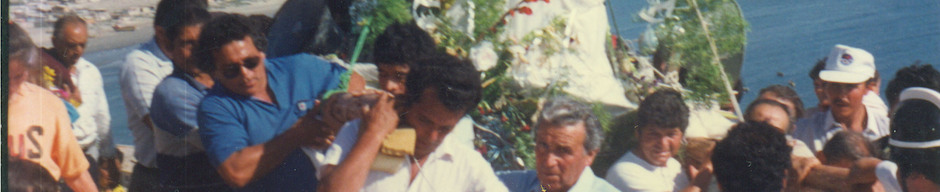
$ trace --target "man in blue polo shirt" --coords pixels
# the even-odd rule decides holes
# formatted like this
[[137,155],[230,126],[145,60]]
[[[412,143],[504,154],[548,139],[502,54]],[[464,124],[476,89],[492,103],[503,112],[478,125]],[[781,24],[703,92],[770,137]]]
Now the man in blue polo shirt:
[[303,146],[322,148],[330,144],[334,129],[328,128],[313,112],[307,113],[325,91],[339,87],[341,75],[346,72],[345,68],[305,54],[288,56],[275,59],[266,59],[253,42],[256,37],[249,24],[248,18],[242,15],[233,14],[215,18],[204,26],[195,52],[199,69],[211,75],[216,84],[203,99],[197,113],[198,131],[211,163],[215,166],[223,180],[240,191],[314,191],[317,185],[316,172],[311,160],[299,148]]

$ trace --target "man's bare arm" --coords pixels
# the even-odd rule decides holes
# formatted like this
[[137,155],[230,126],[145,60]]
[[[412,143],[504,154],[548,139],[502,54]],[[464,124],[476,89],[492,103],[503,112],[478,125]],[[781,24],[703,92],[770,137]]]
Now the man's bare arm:
[[333,136],[332,132],[320,131],[317,129],[321,123],[313,118],[312,113],[304,116],[288,130],[281,134],[262,144],[247,147],[233,153],[217,168],[220,175],[227,183],[238,188],[245,187],[248,183],[269,173],[273,170],[292,152],[302,146],[309,146],[322,147],[327,146],[332,142]]
[[73,191],[80,192],[97,192],[98,189],[91,176],[88,171],[83,171],[78,177],[66,179],[66,183]]

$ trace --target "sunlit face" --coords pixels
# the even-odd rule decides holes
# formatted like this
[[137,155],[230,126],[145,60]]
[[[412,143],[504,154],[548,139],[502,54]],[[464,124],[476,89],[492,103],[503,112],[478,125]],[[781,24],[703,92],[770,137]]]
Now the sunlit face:
[[172,45],[170,48],[170,56],[173,61],[175,67],[182,67],[185,69],[194,68],[194,65],[189,65],[190,61],[192,58],[192,52],[198,41],[198,38],[200,34],[202,24],[198,25],[186,26],[181,29],[180,34],[176,39],[172,41]]
[[750,113],[750,119],[747,119],[747,121],[758,122],[763,122],[771,125],[779,129],[784,133],[788,133],[788,132],[791,127],[791,122],[788,113],[778,106],[767,104],[761,104],[754,107]]
[[828,109],[830,102],[825,92],[825,81],[824,81],[820,79],[815,79],[813,82],[814,88],[814,92],[819,102],[817,105],[819,108],[823,110]]
[[848,118],[855,112],[861,110],[865,110],[862,100],[863,97],[868,90],[864,83],[850,84],[827,82],[826,85],[826,93],[830,102],[830,108],[834,117],[841,118]]
[[265,93],[267,86],[267,81],[265,67],[264,63],[265,55],[256,48],[251,38],[247,36],[244,39],[230,42],[224,45],[212,53],[214,58],[214,64],[216,68],[212,73],[213,78],[218,80],[217,82],[222,84],[227,89],[235,93],[246,96],[252,96],[256,97]]
[[53,51],[57,58],[61,60],[62,64],[67,66],[71,66],[75,64],[83,54],[85,50],[84,50],[87,43],[87,29],[85,24],[77,23],[70,23],[64,25],[59,36],[53,35],[52,39],[53,47]]
[[771,92],[764,92],[766,93],[760,95],[760,99],[764,99],[776,101],[786,106],[788,111],[795,114],[792,115],[796,115],[796,109],[795,105],[791,100],[785,99],[781,97],[775,93]]
[[549,191],[568,191],[578,180],[584,169],[589,167],[595,157],[598,151],[586,151],[583,144],[586,138],[586,129],[583,122],[570,125],[556,125],[544,122],[539,124],[536,133],[536,160],[537,176],[543,188]]
[[642,127],[638,129],[636,134],[639,139],[639,144],[638,148],[634,149],[634,154],[655,166],[665,167],[669,159],[677,153],[681,145],[683,134],[678,127],[670,128],[664,128],[651,125],[647,125],[647,127]]
[[408,125],[414,126],[417,138],[415,148],[415,156],[419,158],[425,157],[436,149],[444,139],[446,135],[450,133],[459,120],[462,118],[465,113],[463,110],[453,111],[449,110],[438,98],[436,91],[430,88],[424,91],[417,102],[411,105],[406,113],[404,113],[404,119]]

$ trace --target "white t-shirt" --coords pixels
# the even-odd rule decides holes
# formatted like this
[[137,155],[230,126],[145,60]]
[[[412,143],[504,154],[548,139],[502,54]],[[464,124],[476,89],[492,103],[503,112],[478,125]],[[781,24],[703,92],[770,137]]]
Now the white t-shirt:
[[[398,191],[464,191],[508,191],[505,185],[498,179],[489,163],[476,151],[463,145],[459,142],[450,142],[446,141],[441,143],[435,151],[428,155],[426,162],[420,167],[420,171],[413,181],[410,181],[410,166],[417,166],[406,160],[396,173],[389,173],[381,171],[370,171],[363,187],[360,191],[387,191],[391,192]],[[357,141],[360,127],[360,120],[354,120],[343,126],[337,135],[335,141],[328,149],[320,165],[337,165],[344,160]]]
[[673,158],[669,158],[665,167],[655,166],[638,157],[631,151],[619,159],[608,171],[605,179],[611,184],[620,190],[625,192],[638,191],[676,191],[686,187],[689,183],[688,178],[682,170],[681,164]]

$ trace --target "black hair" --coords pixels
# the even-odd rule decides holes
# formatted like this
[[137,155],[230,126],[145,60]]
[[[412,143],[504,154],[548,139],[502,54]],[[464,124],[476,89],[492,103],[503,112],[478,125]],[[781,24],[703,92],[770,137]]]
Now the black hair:
[[888,84],[885,90],[885,96],[889,102],[889,106],[895,106],[899,99],[900,93],[905,89],[912,87],[922,87],[935,90],[940,91],[940,73],[929,64],[922,65],[918,62],[914,64],[900,69],[896,73],[894,78]]
[[830,163],[842,160],[854,161],[866,157],[879,157],[878,151],[873,143],[868,141],[866,137],[860,133],[851,131],[840,131],[830,138],[830,140],[825,143],[822,152],[826,158],[826,161]]
[[375,40],[375,45],[373,49],[374,55],[374,62],[378,65],[408,65],[413,68],[415,61],[424,56],[431,54],[436,51],[436,46],[434,40],[428,33],[424,31],[413,22],[409,23],[396,23],[386,27],[384,32]]
[[82,24],[83,26],[87,26],[87,25],[86,21],[77,15],[73,14],[68,14],[57,19],[55,23],[54,24],[53,33],[53,37],[57,38],[61,38],[63,28],[68,24]]
[[764,88],[760,90],[759,95],[762,95],[767,92],[771,92],[775,94],[779,97],[783,99],[787,100],[793,103],[794,107],[794,111],[787,110],[790,115],[791,119],[795,119],[802,118],[805,112],[804,106],[802,101],[797,92],[790,87],[776,84]]
[[60,186],[54,177],[42,166],[35,162],[20,159],[12,158],[6,166],[7,179],[8,185],[10,191],[22,191],[45,192],[55,192],[60,191]]
[[724,190],[732,192],[743,191],[781,191],[786,177],[786,170],[791,167],[791,160],[790,156],[792,149],[787,143],[784,133],[778,131],[769,124],[757,122],[738,123],[728,132],[727,136],[716,144],[711,158],[713,165],[715,178]]
[[168,26],[164,27],[166,37],[170,40],[174,40],[178,39],[182,32],[185,27],[194,26],[206,23],[211,19],[211,14],[204,8],[197,6],[187,6],[180,12],[176,14],[175,22]]
[[156,12],[154,18],[154,25],[161,27],[165,29],[173,28],[177,25],[181,25],[182,18],[187,14],[188,9],[195,8],[200,8],[204,10],[208,9],[208,0],[162,0],[157,4]]
[[681,132],[684,132],[689,123],[689,110],[684,102],[680,93],[671,89],[661,89],[647,96],[640,105],[637,111],[638,115],[637,124],[638,128],[637,130],[641,132],[649,126],[654,126],[664,128],[679,128]]
[[212,73],[215,69],[214,56],[213,52],[225,45],[232,42],[241,40],[247,37],[251,38],[256,47],[259,51],[263,50],[255,40],[265,38],[259,36],[252,26],[252,21],[246,16],[239,14],[225,14],[214,18],[203,26],[202,31],[199,37],[199,41],[193,54],[197,57],[197,67],[201,70],[207,73]]
[[[892,119],[890,127],[891,133],[890,138],[895,140],[911,142],[918,142],[931,141],[940,139],[940,130],[936,130],[940,125],[940,108],[929,101],[915,99],[901,102],[895,114]],[[891,146],[891,160],[898,164],[899,181],[902,181],[913,173],[918,173],[924,176],[935,184],[940,184],[940,163],[940,147],[927,148],[921,149],[906,148]]]
[[23,29],[15,23],[3,24],[8,26],[9,33],[8,50],[8,55],[10,60],[16,60],[21,61],[23,65],[29,69],[34,69],[39,67],[38,62],[29,62],[38,56],[38,51],[36,46],[31,39],[24,29]]
[[819,73],[825,68],[825,64],[827,57],[822,57],[824,58],[819,59],[809,73],[809,77],[814,80],[820,80]]
[[790,127],[785,127],[786,130],[792,130],[794,123],[791,113],[787,106],[775,100],[763,99],[758,99],[749,104],[745,111],[744,117],[746,121],[753,121],[755,111],[754,111],[757,106],[764,105],[768,105],[780,108],[789,115],[792,118],[788,118]]
[[252,24],[257,32],[263,37],[267,36],[269,30],[274,22],[274,18],[271,17],[266,15],[260,14],[254,14],[249,16],[249,19],[251,19],[253,23]]
[[482,97],[482,91],[480,75],[470,61],[465,59],[461,59],[444,53],[435,52],[432,56],[418,60],[416,67],[410,71],[406,81],[405,106],[409,107],[419,101],[422,94],[426,89],[433,89],[437,92],[438,98],[449,110],[456,111],[467,112],[479,103]]

